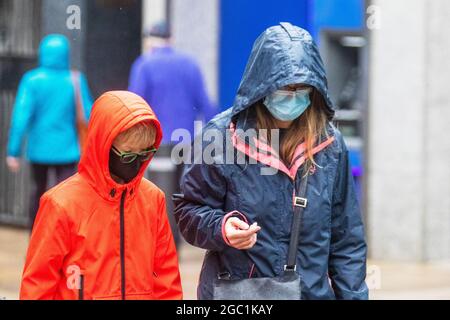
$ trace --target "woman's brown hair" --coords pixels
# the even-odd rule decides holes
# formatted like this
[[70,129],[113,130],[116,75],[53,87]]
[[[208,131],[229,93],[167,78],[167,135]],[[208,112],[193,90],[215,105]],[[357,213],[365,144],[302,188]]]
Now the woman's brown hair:
[[[326,105],[322,95],[314,87],[310,94],[311,104],[301,116],[294,120],[287,130],[281,143],[279,152],[281,160],[290,166],[297,146],[303,141],[305,141],[306,151],[305,149],[306,158],[305,167],[306,172],[316,164],[314,160],[312,151],[315,143],[319,139],[324,136],[329,137],[326,128],[328,120],[327,115],[325,111]],[[276,120],[267,109],[261,101],[255,104],[257,119],[257,129],[268,129],[267,135],[269,144],[271,140],[270,129],[277,129]]]

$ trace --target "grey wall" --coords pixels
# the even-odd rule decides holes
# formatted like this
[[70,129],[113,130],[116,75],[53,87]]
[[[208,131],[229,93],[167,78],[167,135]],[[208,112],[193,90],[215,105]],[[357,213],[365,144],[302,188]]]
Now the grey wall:
[[424,180],[426,191],[425,197],[424,226],[425,230],[424,245],[425,249],[424,258],[429,259],[450,258],[450,139],[448,135],[450,122],[450,93],[449,89],[450,79],[450,37],[447,32],[450,28],[450,1],[442,0],[428,1],[428,7],[426,11],[427,27],[427,34],[426,57],[429,61],[426,66],[427,79],[425,97],[425,134],[424,141],[425,175]]
[[210,96],[215,101],[217,101],[218,95],[218,55],[219,17],[218,13],[220,0],[172,0],[171,11],[171,15],[172,19],[171,23],[174,40],[174,45],[178,48],[194,56],[199,64],[204,75]]
[[86,72],[93,96],[98,96],[106,91],[113,90],[126,90],[128,87],[128,82],[129,74],[132,64],[141,53],[141,38],[142,18],[141,1],[114,0],[116,1],[101,0],[103,1],[89,1],[87,7],[87,29],[85,49],[86,55],[85,60],[87,68]]
[[444,30],[450,30],[450,2],[446,0],[396,0],[373,0],[372,4],[379,6],[381,14],[381,28],[371,31],[371,52],[369,89],[370,95],[368,155],[368,221],[370,254],[372,258],[420,261],[450,258],[450,140],[447,135],[450,116],[450,98],[448,86],[450,80],[450,39]]
[[[71,63],[73,68],[80,69],[86,73],[92,94],[94,98],[109,90],[125,90],[128,86],[128,78],[131,65],[141,52],[141,27],[142,23],[141,0],[132,1],[120,0],[113,1],[73,0],[42,0],[42,35],[53,33],[60,33],[65,35],[70,39],[71,47]],[[71,16],[67,12],[67,8],[72,5],[80,6],[81,18],[81,24],[80,29],[71,30],[67,26],[67,19]]]
[[[85,71],[85,63],[84,65],[85,58],[83,49],[85,45],[86,33],[87,9],[86,0],[42,0],[42,36],[46,35],[50,33],[58,33],[66,35],[70,39],[71,47],[71,61],[72,67]],[[69,16],[66,11],[69,6],[76,5],[80,7],[81,15],[81,27],[78,31],[77,29],[71,30],[67,28],[66,22]]]

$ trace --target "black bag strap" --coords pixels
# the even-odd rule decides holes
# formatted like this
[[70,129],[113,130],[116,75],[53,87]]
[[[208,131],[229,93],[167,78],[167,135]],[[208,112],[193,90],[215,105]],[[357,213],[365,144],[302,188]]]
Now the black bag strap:
[[71,79],[74,90],[75,103],[76,115],[76,121],[79,122],[88,124],[87,123],[84,113],[83,104],[81,93],[80,84],[81,75],[79,71],[75,70],[71,70]]
[[301,180],[300,186],[298,190],[298,194],[294,195],[293,204],[294,208],[290,239],[288,252],[288,256],[287,263],[284,267],[284,271],[296,271],[297,263],[297,257],[299,240],[301,223],[302,217],[303,212],[307,205],[306,191],[307,187],[307,182],[309,174],[308,172]]

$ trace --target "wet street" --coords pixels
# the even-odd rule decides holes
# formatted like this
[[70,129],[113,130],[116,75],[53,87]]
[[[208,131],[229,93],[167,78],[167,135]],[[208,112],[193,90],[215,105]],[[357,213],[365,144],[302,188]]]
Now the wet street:
[[[368,282],[372,289],[370,293],[370,299],[450,299],[450,262],[429,264],[415,264],[369,261],[368,270]],[[0,298],[17,299],[19,295],[20,280],[28,242],[28,233],[24,230],[0,227]],[[198,277],[203,257],[203,251],[186,244],[180,249],[180,268],[185,299],[196,299],[196,289]]]

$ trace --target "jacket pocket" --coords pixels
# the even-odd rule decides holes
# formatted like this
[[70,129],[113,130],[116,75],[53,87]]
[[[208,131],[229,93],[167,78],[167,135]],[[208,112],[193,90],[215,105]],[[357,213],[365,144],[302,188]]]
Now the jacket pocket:
[[[93,300],[121,300],[122,297],[121,294],[111,294],[113,295],[97,296],[93,297]],[[125,295],[128,296],[128,295],[129,294]]]
[[130,300],[153,300],[154,298],[153,292],[149,291],[145,292],[143,292],[133,293],[127,294],[127,299]]
[[[141,292],[126,293],[126,300],[153,300],[154,298],[153,291],[149,290]],[[121,294],[112,294],[110,295],[96,296],[92,299],[94,300],[121,300],[122,298]]]

